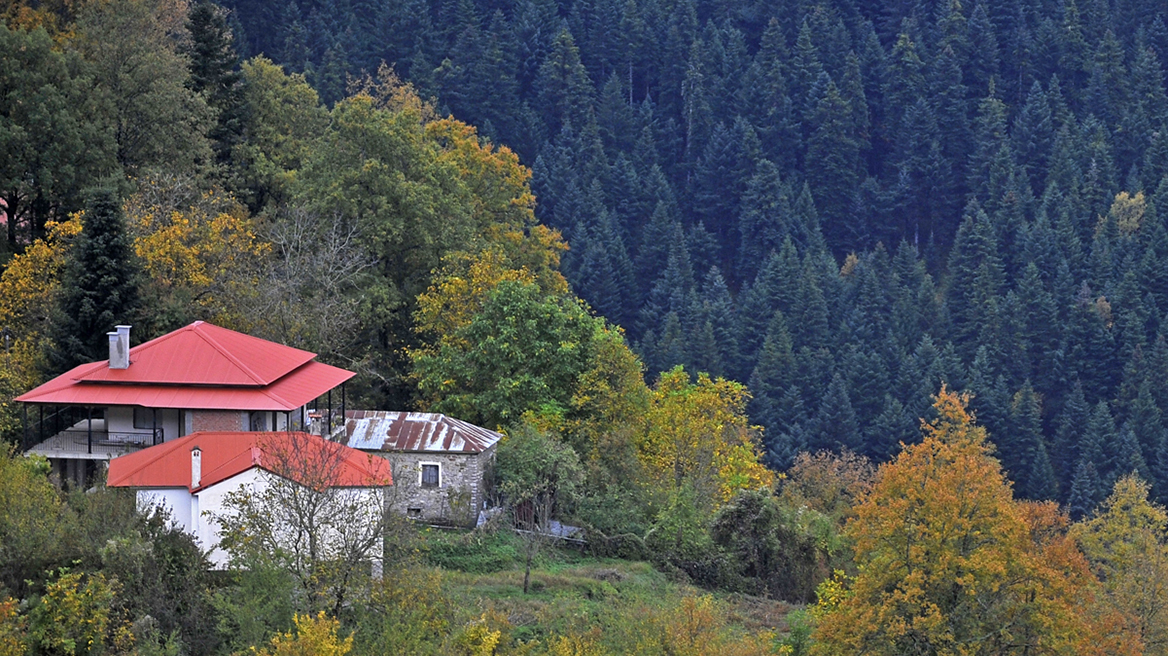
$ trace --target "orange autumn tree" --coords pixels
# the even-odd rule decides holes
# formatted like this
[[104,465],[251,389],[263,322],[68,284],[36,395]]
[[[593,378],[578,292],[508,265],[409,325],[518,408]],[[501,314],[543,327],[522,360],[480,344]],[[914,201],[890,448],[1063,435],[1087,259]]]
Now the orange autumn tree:
[[858,574],[833,594],[821,594],[813,654],[857,654],[1063,654],[1120,653],[1133,646],[1109,642],[1076,607],[1090,596],[1094,581],[1081,554],[1066,535],[1067,520],[1052,504],[1016,502],[983,428],[976,425],[966,408],[968,397],[942,388],[934,405],[938,418],[924,427],[923,442],[905,447],[895,460],[880,467],[870,490],[863,496],[846,530],[854,545]]

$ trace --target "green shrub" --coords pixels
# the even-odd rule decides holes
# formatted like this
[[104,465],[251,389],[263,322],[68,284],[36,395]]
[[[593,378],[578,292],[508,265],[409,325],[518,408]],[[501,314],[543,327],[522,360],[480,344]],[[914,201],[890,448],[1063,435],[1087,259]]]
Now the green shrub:
[[440,533],[431,531],[426,535],[424,551],[426,562],[444,569],[483,574],[511,569],[521,562],[520,552],[514,536],[508,531],[457,533]]

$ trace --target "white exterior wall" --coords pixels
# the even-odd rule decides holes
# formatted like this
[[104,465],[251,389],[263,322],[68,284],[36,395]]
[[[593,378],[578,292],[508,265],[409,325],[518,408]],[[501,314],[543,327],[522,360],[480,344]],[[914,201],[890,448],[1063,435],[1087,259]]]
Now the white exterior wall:
[[264,490],[267,485],[267,474],[256,466],[233,477],[203,489],[196,494],[194,501],[198,511],[198,531],[196,539],[202,549],[210,551],[208,558],[215,569],[225,569],[228,563],[228,554],[218,547],[220,540],[219,526],[212,517],[224,514],[227,495],[240,490],[246,487],[256,491]]
[[[134,433],[149,434],[150,428],[135,428],[133,422],[134,406],[111,406],[106,408],[105,414],[106,418],[106,431],[113,433]],[[179,419],[180,411],[175,409],[158,409],[157,414],[158,425],[163,428],[165,440],[169,441],[180,437],[180,426]]]
[[[221,538],[218,523],[212,518],[225,513],[227,496],[246,487],[258,492],[265,489],[275,476],[255,466],[231,478],[203,489],[192,496],[188,488],[138,490],[139,505],[165,505],[175,523],[193,536],[201,549],[208,553],[208,559],[214,569],[226,569],[229,559],[228,554],[218,547]],[[384,502],[384,491],[377,488],[337,488],[333,493],[347,495],[355,495],[359,500],[352,505],[369,508],[370,517],[351,517],[350,522],[377,522]],[[272,516],[278,519],[280,509],[271,509]]]
[[106,418],[106,428],[108,432],[125,432],[123,433],[135,432],[133,425],[133,407],[127,406],[112,406],[106,408],[105,414]]
[[168,513],[173,524],[181,528],[189,534],[194,534],[195,518],[192,514],[191,509],[192,496],[187,488],[176,488],[172,489],[142,489],[137,491],[137,500],[139,508],[145,510],[157,507],[163,509]]

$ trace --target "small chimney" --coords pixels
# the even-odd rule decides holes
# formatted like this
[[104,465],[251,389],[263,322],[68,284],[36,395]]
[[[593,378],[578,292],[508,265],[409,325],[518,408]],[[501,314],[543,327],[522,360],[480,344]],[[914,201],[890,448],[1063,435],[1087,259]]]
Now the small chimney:
[[129,365],[129,358],[128,349],[123,344],[120,332],[109,332],[107,334],[109,341],[109,369],[127,369]]
[[119,338],[120,347],[126,354],[125,360],[127,368],[131,364],[129,359],[130,341],[130,325],[119,325],[114,326]]
[[191,486],[192,490],[198,487],[201,481],[201,449],[197,446],[191,450]]

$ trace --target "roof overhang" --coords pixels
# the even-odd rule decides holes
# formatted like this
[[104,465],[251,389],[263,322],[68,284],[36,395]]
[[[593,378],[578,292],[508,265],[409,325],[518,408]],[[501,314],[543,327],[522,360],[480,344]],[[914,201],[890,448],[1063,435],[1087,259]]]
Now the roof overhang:
[[352,372],[312,360],[268,385],[253,387],[222,387],[183,385],[134,384],[99,382],[83,382],[75,380],[73,374],[78,370],[92,365],[84,365],[15,398],[19,402],[42,404],[91,406],[139,406],[157,408],[236,410],[247,411],[292,411],[323,395],[356,375]]

